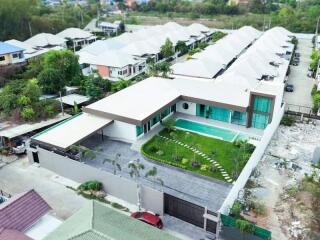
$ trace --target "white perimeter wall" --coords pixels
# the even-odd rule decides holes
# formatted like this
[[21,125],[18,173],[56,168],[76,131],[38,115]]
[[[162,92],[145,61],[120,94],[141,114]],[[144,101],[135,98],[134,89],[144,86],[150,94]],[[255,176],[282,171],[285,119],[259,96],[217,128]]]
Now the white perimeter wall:
[[114,139],[132,143],[133,142],[137,139],[136,134],[136,126],[134,125],[118,121],[114,121],[112,124],[103,129],[103,134]]
[[267,147],[269,143],[277,129],[284,114],[285,105],[281,106],[283,107],[276,111],[272,121],[267,127],[264,131],[264,133],[258,145],[248,161],[246,165],[243,169],[240,175],[236,181],[228,195],[219,211],[220,213],[228,215],[231,208],[234,202],[238,197],[239,191],[243,189],[252,172],[262,158]]
[[[137,186],[136,182],[126,178],[118,176],[91,166],[85,164],[54,153],[38,147],[38,154],[41,166],[54,172],[66,178],[68,178],[80,183],[91,180],[97,180],[103,183],[104,190],[111,195],[133,204],[137,205]],[[163,193],[145,186],[142,186],[141,193],[142,207],[153,212],[163,215]]]
[[[187,114],[192,115],[196,115],[196,103],[194,103],[186,101],[179,101],[178,103],[177,101],[176,107],[176,111],[178,112]],[[183,103],[187,103],[189,106],[189,108],[188,109],[184,109],[183,107]]]

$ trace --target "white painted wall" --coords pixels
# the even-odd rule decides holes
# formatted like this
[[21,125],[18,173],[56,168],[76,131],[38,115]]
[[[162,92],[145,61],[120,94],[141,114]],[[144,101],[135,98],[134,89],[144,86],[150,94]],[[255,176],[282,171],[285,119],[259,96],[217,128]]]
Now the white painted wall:
[[[179,101],[178,103],[177,101],[176,107],[176,111],[182,113],[192,115],[196,115],[196,103],[194,103],[186,101]],[[189,106],[189,108],[188,109],[184,109],[183,107],[183,103],[187,103]]]
[[103,129],[103,134],[114,139],[123,141],[128,142],[133,142],[137,139],[136,134],[136,126],[131,124],[126,123],[119,121],[114,121],[112,124]]

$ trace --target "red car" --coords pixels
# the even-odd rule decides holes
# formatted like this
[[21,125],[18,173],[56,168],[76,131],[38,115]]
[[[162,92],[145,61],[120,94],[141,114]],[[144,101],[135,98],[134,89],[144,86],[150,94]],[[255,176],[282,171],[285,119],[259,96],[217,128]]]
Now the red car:
[[164,228],[163,227],[163,224],[161,219],[158,214],[154,214],[149,212],[133,212],[131,215],[131,217],[135,218],[146,223],[156,227],[160,229]]

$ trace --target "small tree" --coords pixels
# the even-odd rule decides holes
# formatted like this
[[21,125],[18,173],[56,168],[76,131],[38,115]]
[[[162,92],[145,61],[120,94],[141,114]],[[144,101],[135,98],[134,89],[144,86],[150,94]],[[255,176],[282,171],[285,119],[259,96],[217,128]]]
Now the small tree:
[[163,46],[161,46],[160,54],[165,58],[167,58],[171,57],[174,53],[173,47],[173,43],[171,42],[169,38],[167,38]]
[[112,164],[113,168],[113,174],[116,175],[117,173],[117,171],[121,171],[122,170],[121,167],[120,163],[119,163],[121,155],[122,154],[117,153],[119,154],[117,154],[112,158],[111,159],[107,158],[103,161],[103,163],[108,162]]
[[188,52],[188,48],[185,42],[183,41],[178,41],[176,45],[176,51],[180,52],[180,55],[186,54]]
[[137,160],[130,161],[128,164],[128,167],[130,170],[129,174],[132,179],[133,177],[137,184],[137,192],[138,206],[139,212],[141,209],[141,190],[140,179],[141,175],[140,171],[145,169],[145,167],[142,163],[141,164],[139,159],[135,159]]
[[164,184],[163,180],[161,178],[157,177],[158,172],[156,167],[153,167],[153,168],[146,172],[145,176],[146,178],[151,177],[153,178],[153,182],[158,182],[162,187],[163,189]]

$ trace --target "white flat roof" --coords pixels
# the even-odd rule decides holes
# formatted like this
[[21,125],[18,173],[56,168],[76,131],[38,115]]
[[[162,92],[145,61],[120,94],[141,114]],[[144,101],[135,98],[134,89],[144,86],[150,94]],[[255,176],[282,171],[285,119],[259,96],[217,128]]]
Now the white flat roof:
[[74,106],[75,102],[77,104],[81,104],[89,101],[90,99],[90,97],[78,94],[71,94],[64,96],[60,98],[61,97],[56,98],[56,100],[63,103],[67,105]]
[[67,114],[61,115],[63,114],[59,114],[54,118],[35,123],[27,123],[11,127],[7,128],[4,129],[0,131],[0,136],[5,137],[10,139],[15,137],[20,136],[39,129],[49,126],[56,123],[64,120],[70,117],[71,116]]
[[68,119],[32,137],[33,140],[54,146],[60,148],[65,149],[77,143],[93,133],[104,127],[112,122],[113,120],[92,115],[90,114],[82,113],[78,115]]

